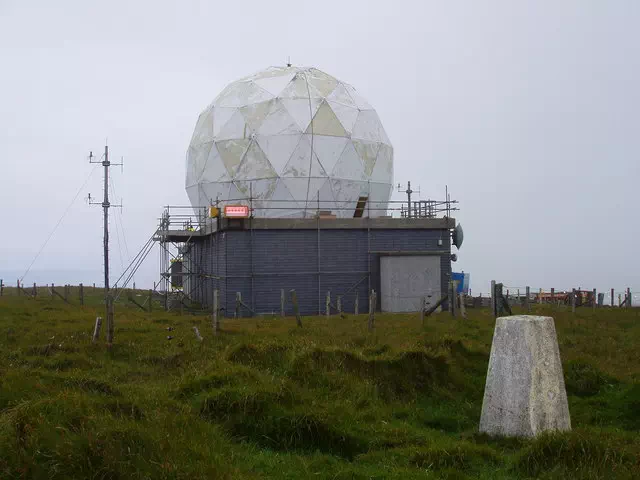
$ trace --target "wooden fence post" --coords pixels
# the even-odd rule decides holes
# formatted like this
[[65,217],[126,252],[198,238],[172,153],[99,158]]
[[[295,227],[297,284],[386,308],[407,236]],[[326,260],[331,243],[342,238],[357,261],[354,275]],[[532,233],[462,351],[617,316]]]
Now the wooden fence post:
[[359,293],[357,290],[356,293],[354,305],[354,314],[357,315],[359,314]]
[[240,292],[236,292],[236,299],[235,314],[234,314],[236,319],[239,318],[240,311],[241,307],[241,294]]
[[632,306],[632,299],[631,292],[630,288],[627,288],[627,299],[626,306],[627,308],[631,308]]
[[592,304],[593,311],[595,311],[596,307],[597,298],[597,294],[596,289],[593,289]]
[[465,295],[462,291],[459,295],[460,311],[460,313],[463,318],[467,318],[466,312],[465,299]]
[[0,296],[3,296],[4,294],[4,286],[3,279],[0,279]]
[[614,290],[612,287],[611,292],[611,303],[610,301],[611,307],[614,307]]
[[330,291],[327,291],[325,303],[326,309],[326,317],[329,317],[330,315]]
[[342,297],[343,296],[339,295],[337,297],[337,310],[339,315],[343,314],[342,313],[342,303],[341,301]]
[[284,318],[285,316],[285,290],[283,289],[281,289],[280,294],[280,312],[281,318]]
[[107,296],[107,344],[110,348],[113,342],[114,332],[114,320],[113,303],[113,299],[110,292]]
[[375,317],[376,299],[376,295],[375,290],[372,290],[369,297],[369,312],[368,329],[369,331],[373,331],[374,327]]
[[97,317],[95,323],[93,335],[92,339],[92,343],[94,343],[98,340],[101,328],[102,322],[102,317]]
[[526,286],[525,301],[525,307],[528,313],[531,309],[530,302],[530,287],[528,286]]
[[35,297],[37,296],[37,287],[35,281],[33,285],[32,296]]
[[201,335],[197,326],[194,326],[192,327],[195,335],[198,341],[202,342],[203,340],[202,336]]
[[302,329],[302,324],[296,292],[293,288],[290,292],[292,303],[293,303],[294,311],[296,318],[297,326]]
[[84,306],[84,288],[82,283],[79,284],[79,289],[80,305],[83,306]]
[[496,284],[495,280],[491,280],[491,309],[494,316],[495,318],[497,310],[496,291]]
[[220,325],[219,318],[218,295],[218,289],[214,289],[213,294],[213,307],[212,318],[214,335],[217,335],[219,333]]

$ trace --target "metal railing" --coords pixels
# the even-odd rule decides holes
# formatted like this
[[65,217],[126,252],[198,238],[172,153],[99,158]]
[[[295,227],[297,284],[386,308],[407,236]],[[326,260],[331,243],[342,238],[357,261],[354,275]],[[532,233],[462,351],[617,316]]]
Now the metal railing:
[[373,202],[366,202],[365,206],[359,208],[358,202],[339,202],[332,200],[316,200],[305,203],[292,200],[264,200],[249,198],[240,198],[220,201],[215,204],[201,207],[167,205],[159,219],[159,229],[163,231],[175,230],[196,232],[203,229],[213,221],[209,214],[210,207],[217,207],[222,211],[225,205],[244,205],[249,207],[250,217],[297,218],[315,218],[321,217],[331,218],[331,214],[341,218],[340,212],[349,212],[349,217],[360,214],[357,218],[375,218],[384,217],[407,218],[434,218],[451,216],[451,212],[459,210],[456,200],[439,201],[435,200],[428,200],[413,202],[411,212],[407,207],[407,202],[403,201]]

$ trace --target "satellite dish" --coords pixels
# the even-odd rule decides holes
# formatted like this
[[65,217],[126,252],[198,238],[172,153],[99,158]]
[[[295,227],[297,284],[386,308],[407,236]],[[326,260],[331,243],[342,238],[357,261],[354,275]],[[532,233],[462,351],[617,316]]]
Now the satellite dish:
[[455,245],[459,250],[462,244],[463,244],[464,236],[463,230],[460,223],[458,223],[453,231],[452,236],[452,240],[454,245]]
[[451,254],[451,258],[452,262],[456,262],[457,260],[457,256],[454,252],[454,254]]

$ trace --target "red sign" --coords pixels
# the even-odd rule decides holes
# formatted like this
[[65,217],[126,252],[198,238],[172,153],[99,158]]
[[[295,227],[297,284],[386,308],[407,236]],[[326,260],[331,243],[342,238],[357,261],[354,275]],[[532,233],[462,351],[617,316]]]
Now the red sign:
[[249,218],[249,207],[245,205],[226,205],[224,208],[224,216],[228,218]]

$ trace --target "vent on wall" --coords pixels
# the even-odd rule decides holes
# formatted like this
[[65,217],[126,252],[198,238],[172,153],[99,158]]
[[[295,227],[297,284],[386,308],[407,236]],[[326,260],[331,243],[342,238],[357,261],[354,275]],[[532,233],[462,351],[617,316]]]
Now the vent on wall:
[[366,197],[359,197],[354,214],[354,218],[362,218],[363,216],[364,211],[368,197],[364,196]]

